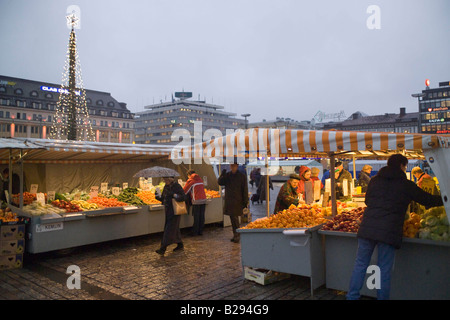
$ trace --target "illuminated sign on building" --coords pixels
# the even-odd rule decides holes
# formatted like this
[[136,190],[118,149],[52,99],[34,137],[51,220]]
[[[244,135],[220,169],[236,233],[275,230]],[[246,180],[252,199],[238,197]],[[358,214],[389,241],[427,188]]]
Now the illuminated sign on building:
[[[70,92],[67,89],[51,87],[47,86],[42,86],[39,88],[43,91],[46,91],[60,93],[68,94]],[[75,94],[79,96],[81,94],[80,91],[75,91]]]

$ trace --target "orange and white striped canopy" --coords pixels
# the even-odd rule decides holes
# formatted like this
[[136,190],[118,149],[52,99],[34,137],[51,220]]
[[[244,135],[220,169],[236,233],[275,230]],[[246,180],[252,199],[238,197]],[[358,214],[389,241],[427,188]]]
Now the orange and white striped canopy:
[[420,156],[423,150],[440,147],[439,135],[423,134],[368,132],[307,130],[254,128],[245,130],[238,130],[231,134],[215,138],[208,141],[186,145],[179,144],[172,150],[171,159],[208,159],[213,158],[222,159],[262,157],[268,156],[275,157],[310,157],[325,156],[331,154],[357,153],[363,156],[388,156],[388,152],[409,151]]

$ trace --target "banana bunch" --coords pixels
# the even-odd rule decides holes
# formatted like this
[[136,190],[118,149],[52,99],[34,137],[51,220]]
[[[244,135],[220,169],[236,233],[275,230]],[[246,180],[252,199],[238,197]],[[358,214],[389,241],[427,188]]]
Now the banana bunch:
[[72,200],[71,203],[76,204],[82,209],[85,210],[92,210],[99,209],[99,207],[98,205],[94,203],[90,203],[84,200]]

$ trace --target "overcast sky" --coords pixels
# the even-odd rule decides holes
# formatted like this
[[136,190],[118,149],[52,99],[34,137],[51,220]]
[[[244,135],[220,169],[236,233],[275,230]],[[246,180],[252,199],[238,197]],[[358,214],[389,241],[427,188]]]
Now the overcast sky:
[[[430,79],[431,87],[437,87],[439,82],[450,80],[450,0],[370,0],[311,1],[289,0],[107,0],[71,1],[55,0],[0,0],[0,74],[46,82],[61,83],[70,30],[66,26],[66,10],[69,5],[77,5],[81,11],[81,29],[77,30],[77,41],[85,88],[109,92],[118,101],[126,103],[132,112],[143,111],[145,105],[168,100],[175,91],[192,91],[194,97],[225,106],[226,110],[239,114],[251,113],[250,122],[286,117],[298,120],[310,120],[319,110],[328,113],[337,113],[343,110],[348,117],[357,110],[372,115],[398,111],[405,106],[408,113],[418,111],[417,101],[411,95],[425,88],[425,79]],[[379,20],[373,11],[366,13],[371,4],[379,7]],[[373,25],[379,25],[380,29],[368,29],[367,20]]]

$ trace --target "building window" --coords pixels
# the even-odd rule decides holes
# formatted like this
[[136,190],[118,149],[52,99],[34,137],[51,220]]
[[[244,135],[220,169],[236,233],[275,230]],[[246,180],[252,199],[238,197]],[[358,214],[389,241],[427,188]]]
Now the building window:
[[19,88],[15,89],[14,93],[18,95],[22,95],[23,94],[23,90]]
[[37,91],[31,91],[30,94],[31,97],[38,97],[38,95]]
[[47,93],[46,92],[45,97],[49,99],[53,99],[53,95],[51,93]]
[[6,87],[2,87],[4,86],[0,87],[0,93],[2,93],[6,92]]
[[109,103],[108,101],[108,105],[107,103],[108,107],[114,107],[114,102],[110,101]]
[[96,103],[98,105],[103,106],[103,101],[101,100],[97,100]]

